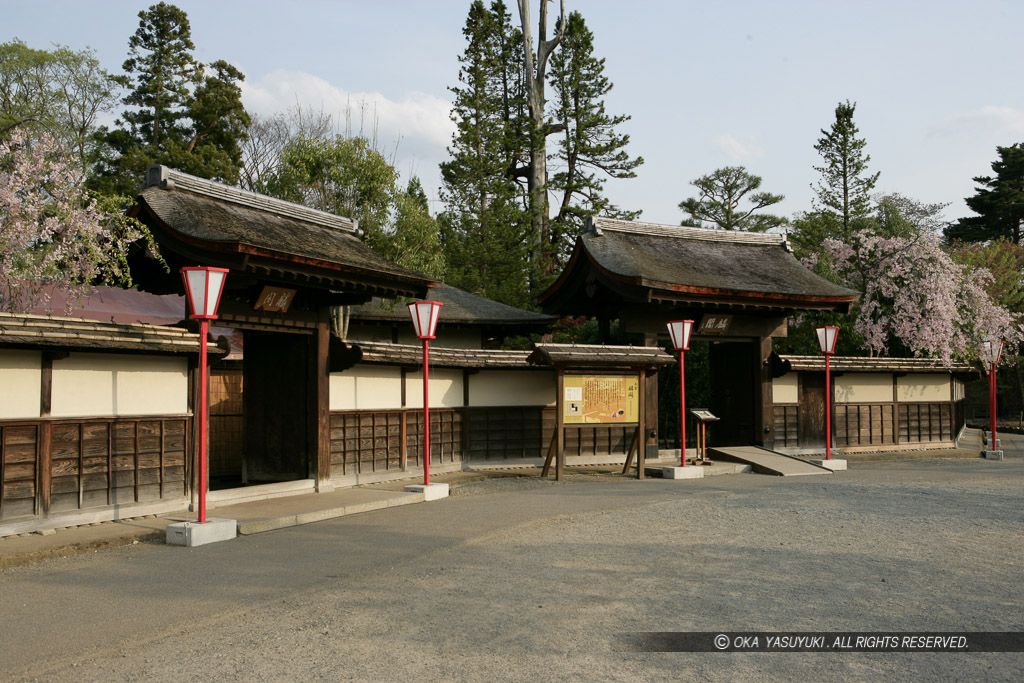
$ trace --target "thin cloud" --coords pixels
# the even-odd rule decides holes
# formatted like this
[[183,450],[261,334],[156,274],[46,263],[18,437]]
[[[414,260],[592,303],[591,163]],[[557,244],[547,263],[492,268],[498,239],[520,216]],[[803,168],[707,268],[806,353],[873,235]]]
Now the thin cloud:
[[714,138],[715,144],[722,150],[731,161],[739,163],[746,163],[764,156],[764,149],[753,143],[745,144],[728,134],[720,134]]
[[956,115],[946,122],[930,130],[930,137],[941,137],[953,135],[971,135],[1018,136],[1024,135],[1024,110],[1003,106],[988,105],[971,111]]
[[377,92],[350,92],[307,72],[277,69],[259,79],[242,83],[242,99],[247,110],[266,116],[286,111],[298,105],[319,110],[331,116],[338,131],[375,137],[382,148],[394,154],[396,167],[406,175],[416,171],[427,174],[421,178],[430,194],[436,193],[438,182],[436,166],[447,157],[447,147],[456,128],[450,117],[452,104],[448,101],[423,92],[409,92],[402,100],[392,100]]

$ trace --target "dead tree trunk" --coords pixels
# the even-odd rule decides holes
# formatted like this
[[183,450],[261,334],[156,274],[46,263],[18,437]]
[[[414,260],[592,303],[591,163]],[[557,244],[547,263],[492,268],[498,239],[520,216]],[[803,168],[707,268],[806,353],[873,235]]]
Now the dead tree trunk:
[[530,139],[531,143],[530,166],[527,177],[532,235],[532,243],[530,253],[532,286],[538,274],[547,272],[554,267],[546,253],[549,239],[549,226],[546,159],[546,136],[548,132],[545,120],[545,79],[547,62],[551,54],[563,38],[566,22],[564,0],[560,0],[561,14],[557,35],[550,40],[546,40],[547,10],[547,0],[540,0],[537,50],[534,54],[530,20],[530,0],[518,0],[523,36],[525,81],[529,113],[531,122]]

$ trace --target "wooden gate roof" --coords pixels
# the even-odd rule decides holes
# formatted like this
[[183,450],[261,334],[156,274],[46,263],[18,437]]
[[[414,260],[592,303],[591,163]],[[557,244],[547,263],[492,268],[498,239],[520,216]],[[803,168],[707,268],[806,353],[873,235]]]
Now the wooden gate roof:
[[846,312],[859,294],[817,276],[794,258],[784,235],[715,230],[652,224],[596,217],[589,220],[586,230],[577,241],[569,262],[557,281],[537,298],[544,312],[560,314],[599,314],[613,303],[668,303],[691,307],[746,308],[785,313],[801,310],[832,310]]
[[292,285],[364,293],[366,301],[372,296],[406,296],[423,297],[437,280],[402,267],[378,255],[361,241],[362,232],[353,220],[189,175],[162,166],[148,168],[146,187],[139,193],[133,214],[150,227],[171,270],[170,277],[178,281],[170,287],[155,286],[143,276],[145,288],[160,294],[180,290],[179,266],[200,264],[230,268],[236,275],[243,273]]

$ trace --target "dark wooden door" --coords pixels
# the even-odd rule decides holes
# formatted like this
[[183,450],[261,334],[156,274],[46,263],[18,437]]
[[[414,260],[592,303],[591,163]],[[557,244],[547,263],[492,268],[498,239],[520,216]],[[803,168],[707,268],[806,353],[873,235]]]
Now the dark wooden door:
[[798,413],[799,448],[825,448],[825,378],[824,373],[800,373],[800,383]]
[[308,446],[308,365],[309,339],[307,335],[246,332],[244,339],[245,354],[244,367],[245,474],[247,483],[263,483],[303,479],[309,477]]
[[709,446],[746,446],[755,444],[756,356],[756,345],[751,342],[725,342],[712,344],[710,348],[711,412],[722,419],[709,428]]

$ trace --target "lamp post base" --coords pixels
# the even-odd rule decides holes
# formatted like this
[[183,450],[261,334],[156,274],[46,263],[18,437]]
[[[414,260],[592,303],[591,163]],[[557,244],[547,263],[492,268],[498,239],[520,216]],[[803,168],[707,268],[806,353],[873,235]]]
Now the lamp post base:
[[847,460],[845,459],[829,458],[831,459],[811,459],[812,462],[824,468],[834,471],[845,471],[848,469],[847,464]]
[[697,466],[690,466],[686,467],[680,466],[662,467],[662,477],[665,479],[695,479],[704,477],[704,468]]
[[403,488],[406,492],[423,493],[426,501],[438,500],[449,496],[450,492],[450,488],[448,483],[433,483],[429,484],[415,484],[407,485]]
[[168,525],[166,532],[166,544],[193,547],[233,539],[237,537],[237,520],[208,518],[205,522],[182,522]]

